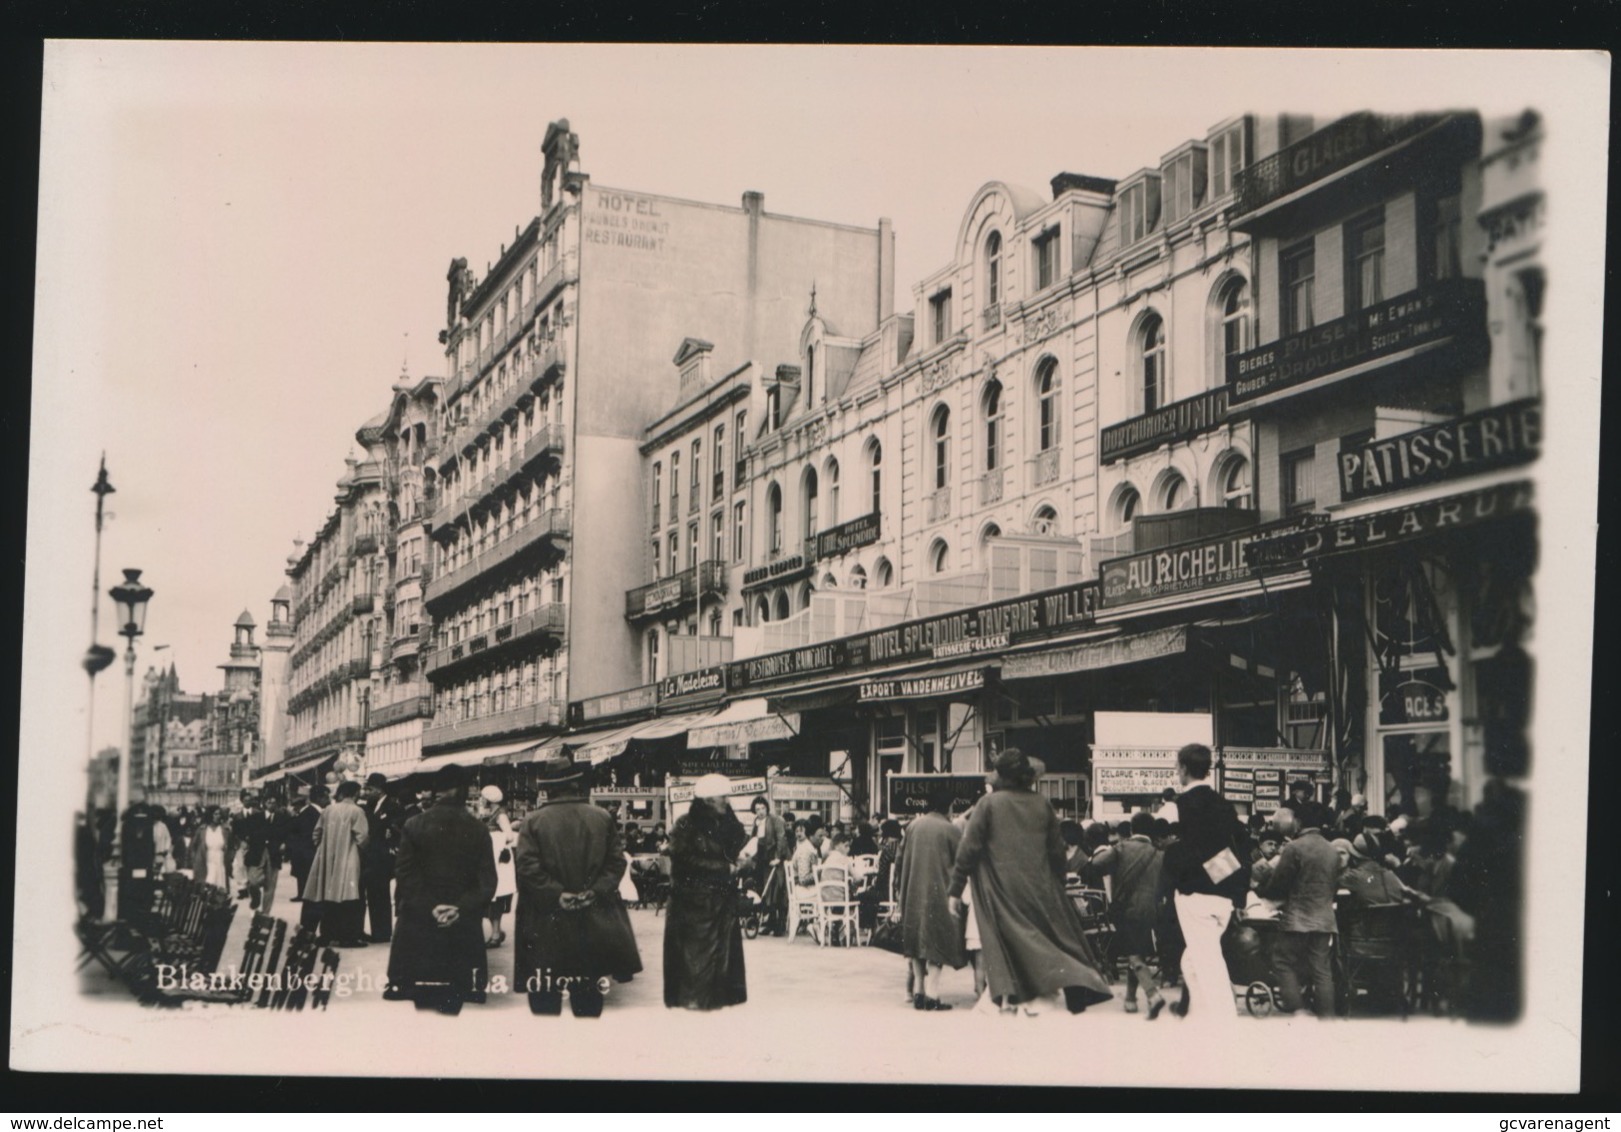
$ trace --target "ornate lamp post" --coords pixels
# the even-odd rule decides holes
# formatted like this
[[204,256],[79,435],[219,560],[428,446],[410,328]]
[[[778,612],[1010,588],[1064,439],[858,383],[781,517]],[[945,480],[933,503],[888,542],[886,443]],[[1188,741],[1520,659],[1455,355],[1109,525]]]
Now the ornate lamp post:
[[153,595],[153,591],[140,583],[141,570],[125,568],[124,581],[109,591],[119,610],[119,633],[128,640],[125,653],[126,693],[124,709],[125,739],[123,756],[120,760],[116,803],[119,822],[115,858],[122,857],[122,817],[129,804],[133,733],[134,677],[136,658],[135,641],[144,631],[147,604]]

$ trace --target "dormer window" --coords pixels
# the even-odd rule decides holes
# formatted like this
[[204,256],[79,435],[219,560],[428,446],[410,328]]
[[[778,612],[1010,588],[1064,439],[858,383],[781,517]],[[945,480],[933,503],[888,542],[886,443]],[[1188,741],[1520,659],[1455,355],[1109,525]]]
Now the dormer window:
[[1054,227],[1041,233],[1032,242],[1035,281],[1035,290],[1040,291],[1050,286],[1057,281],[1059,269],[1059,242],[1060,228]]
[[952,333],[951,306],[952,291],[949,287],[935,294],[930,300],[930,313],[933,330],[933,344],[939,344],[947,340]]
[[1120,239],[1122,246],[1129,246],[1139,241],[1155,229],[1159,221],[1160,203],[1160,180],[1158,174],[1150,174],[1123,190],[1120,199]]
[[1241,120],[1217,132],[1209,141],[1209,178],[1211,199],[1218,199],[1233,191],[1237,175],[1246,166],[1245,122]]
[[1187,217],[1203,202],[1206,183],[1205,152],[1202,146],[1193,146],[1176,155],[1165,164],[1163,174],[1164,217],[1167,223],[1174,223]]

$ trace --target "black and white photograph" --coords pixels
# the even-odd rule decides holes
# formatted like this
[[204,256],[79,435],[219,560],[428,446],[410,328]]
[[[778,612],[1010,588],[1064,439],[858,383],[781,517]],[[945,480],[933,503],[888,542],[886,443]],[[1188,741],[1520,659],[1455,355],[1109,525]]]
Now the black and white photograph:
[[59,41],[45,43],[29,449],[11,1052],[14,1067],[54,1072],[1554,1092],[1579,1084],[1610,58],[1598,52]]

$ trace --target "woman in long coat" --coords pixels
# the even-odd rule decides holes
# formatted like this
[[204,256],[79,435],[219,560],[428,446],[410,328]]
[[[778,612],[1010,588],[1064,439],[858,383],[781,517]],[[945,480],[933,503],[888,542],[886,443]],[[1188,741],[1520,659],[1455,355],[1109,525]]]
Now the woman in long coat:
[[339,785],[334,803],[322,812],[313,832],[316,853],[303,891],[306,905],[319,904],[321,936],[339,946],[362,946],[363,909],[361,881],[361,847],[366,844],[369,834],[365,812],[353,801],[359,794],[359,783],[347,781]]
[[1012,747],[997,757],[992,793],[980,799],[973,810],[956,856],[951,890],[954,910],[970,877],[990,994],[1006,1006],[1026,1004],[1026,1013],[1034,1013],[1033,1001],[1064,991],[1067,1006],[1073,1013],[1113,997],[1084,936],[1078,913],[1064,891],[1067,851],[1052,804],[1031,790],[1036,776],[1028,758]]
[[950,1010],[951,1006],[940,1001],[937,990],[943,965],[959,970],[964,964],[962,919],[951,911],[949,899],[953,865],[963,835],[947,816],[952,796],[944,790],[929,798],[929,810],[910,825],[900,849],[897,894],[901,914],[903,953],[913,966],[914,1008],[921,1010]]
[[732,811],[725,795],[729,782],[721,775],[706,775],[695,783],[695,798],[689,810],[677,822],[670,836],[672,883],[664,943],[664,995],[666,1006],[710,1010],[747,1001],[742,933],[737,914],[737,892],[734,881],[739,852],[750,838],[747,830]]

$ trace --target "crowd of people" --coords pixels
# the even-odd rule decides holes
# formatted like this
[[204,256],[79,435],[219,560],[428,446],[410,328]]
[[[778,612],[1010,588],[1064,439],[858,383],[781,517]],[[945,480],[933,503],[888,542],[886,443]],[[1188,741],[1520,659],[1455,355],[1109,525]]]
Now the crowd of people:
[[[1244,821],[1210,783],[1212,752],[1194,743],[1178,752],[1179,787],[1154,806],[1113,821],[1065,821],[1035,788],[1043,766],[1015,749],[998,754],[983,797],[959,814],[943,787],[908,824],[892,818],[846,824],[778,814],[763,794],[739,817],[723,776],[699,778],[690,807],[670,826],[622,827],[615,813],[591,803],[584,770],[563,756],[539,768],[544,801],[515,824],[496,785],[472,793],[468,773],[449,766],[409,797],[391,797],[383,775],[300,789],[286,805],[246,791],[238,807],[176,812],[138,803],[125,816],[125,873],[149,879],[179,867],[269,913],[284,864],[292,876],[300,922],[324,944],[344,948],[391,942],[386,997],[453,1014],[488,993],[489,949],[503,947],[516,903],[514,982],[536,1014],[600,1015],[610,982],[630,980],[643,968],[627,906],[654,897],[665,906],[664,997],[667,1006],[706,1010],[747,1001],[739,891],[752,903],[763,935],[791,936],[830,868],[854,883],[846,892],[862,940],[887,920],[907,961],[907,999],[918,1011],[950,1011],[942,972],[972,967],[977,1010],[1032,1015],[1051,1009],[1077,1013],[1116,997],[1104,971],[1122,969],[1124,1011],[1216,1019],[1232,1008],[1231,935],[1241,925],[1271,924],[1280,1010],[1329,1016],[1338,1002],[1331,953],[1345,913],[1378,906],[1424,906],[1454,946],[1465,948],[1512,930],[1517,898],[1512,798],[1493,794],[1474,817],[1448,808],[1440,791],[1420,785],[1411,811],[1372,815],[1360,794],[1341,793],[1332,809],[1317,800],[1311,782],[1292,782],[1287,804]],[[1508,993],[1487,971],[1478,990],[1487,998]]]

